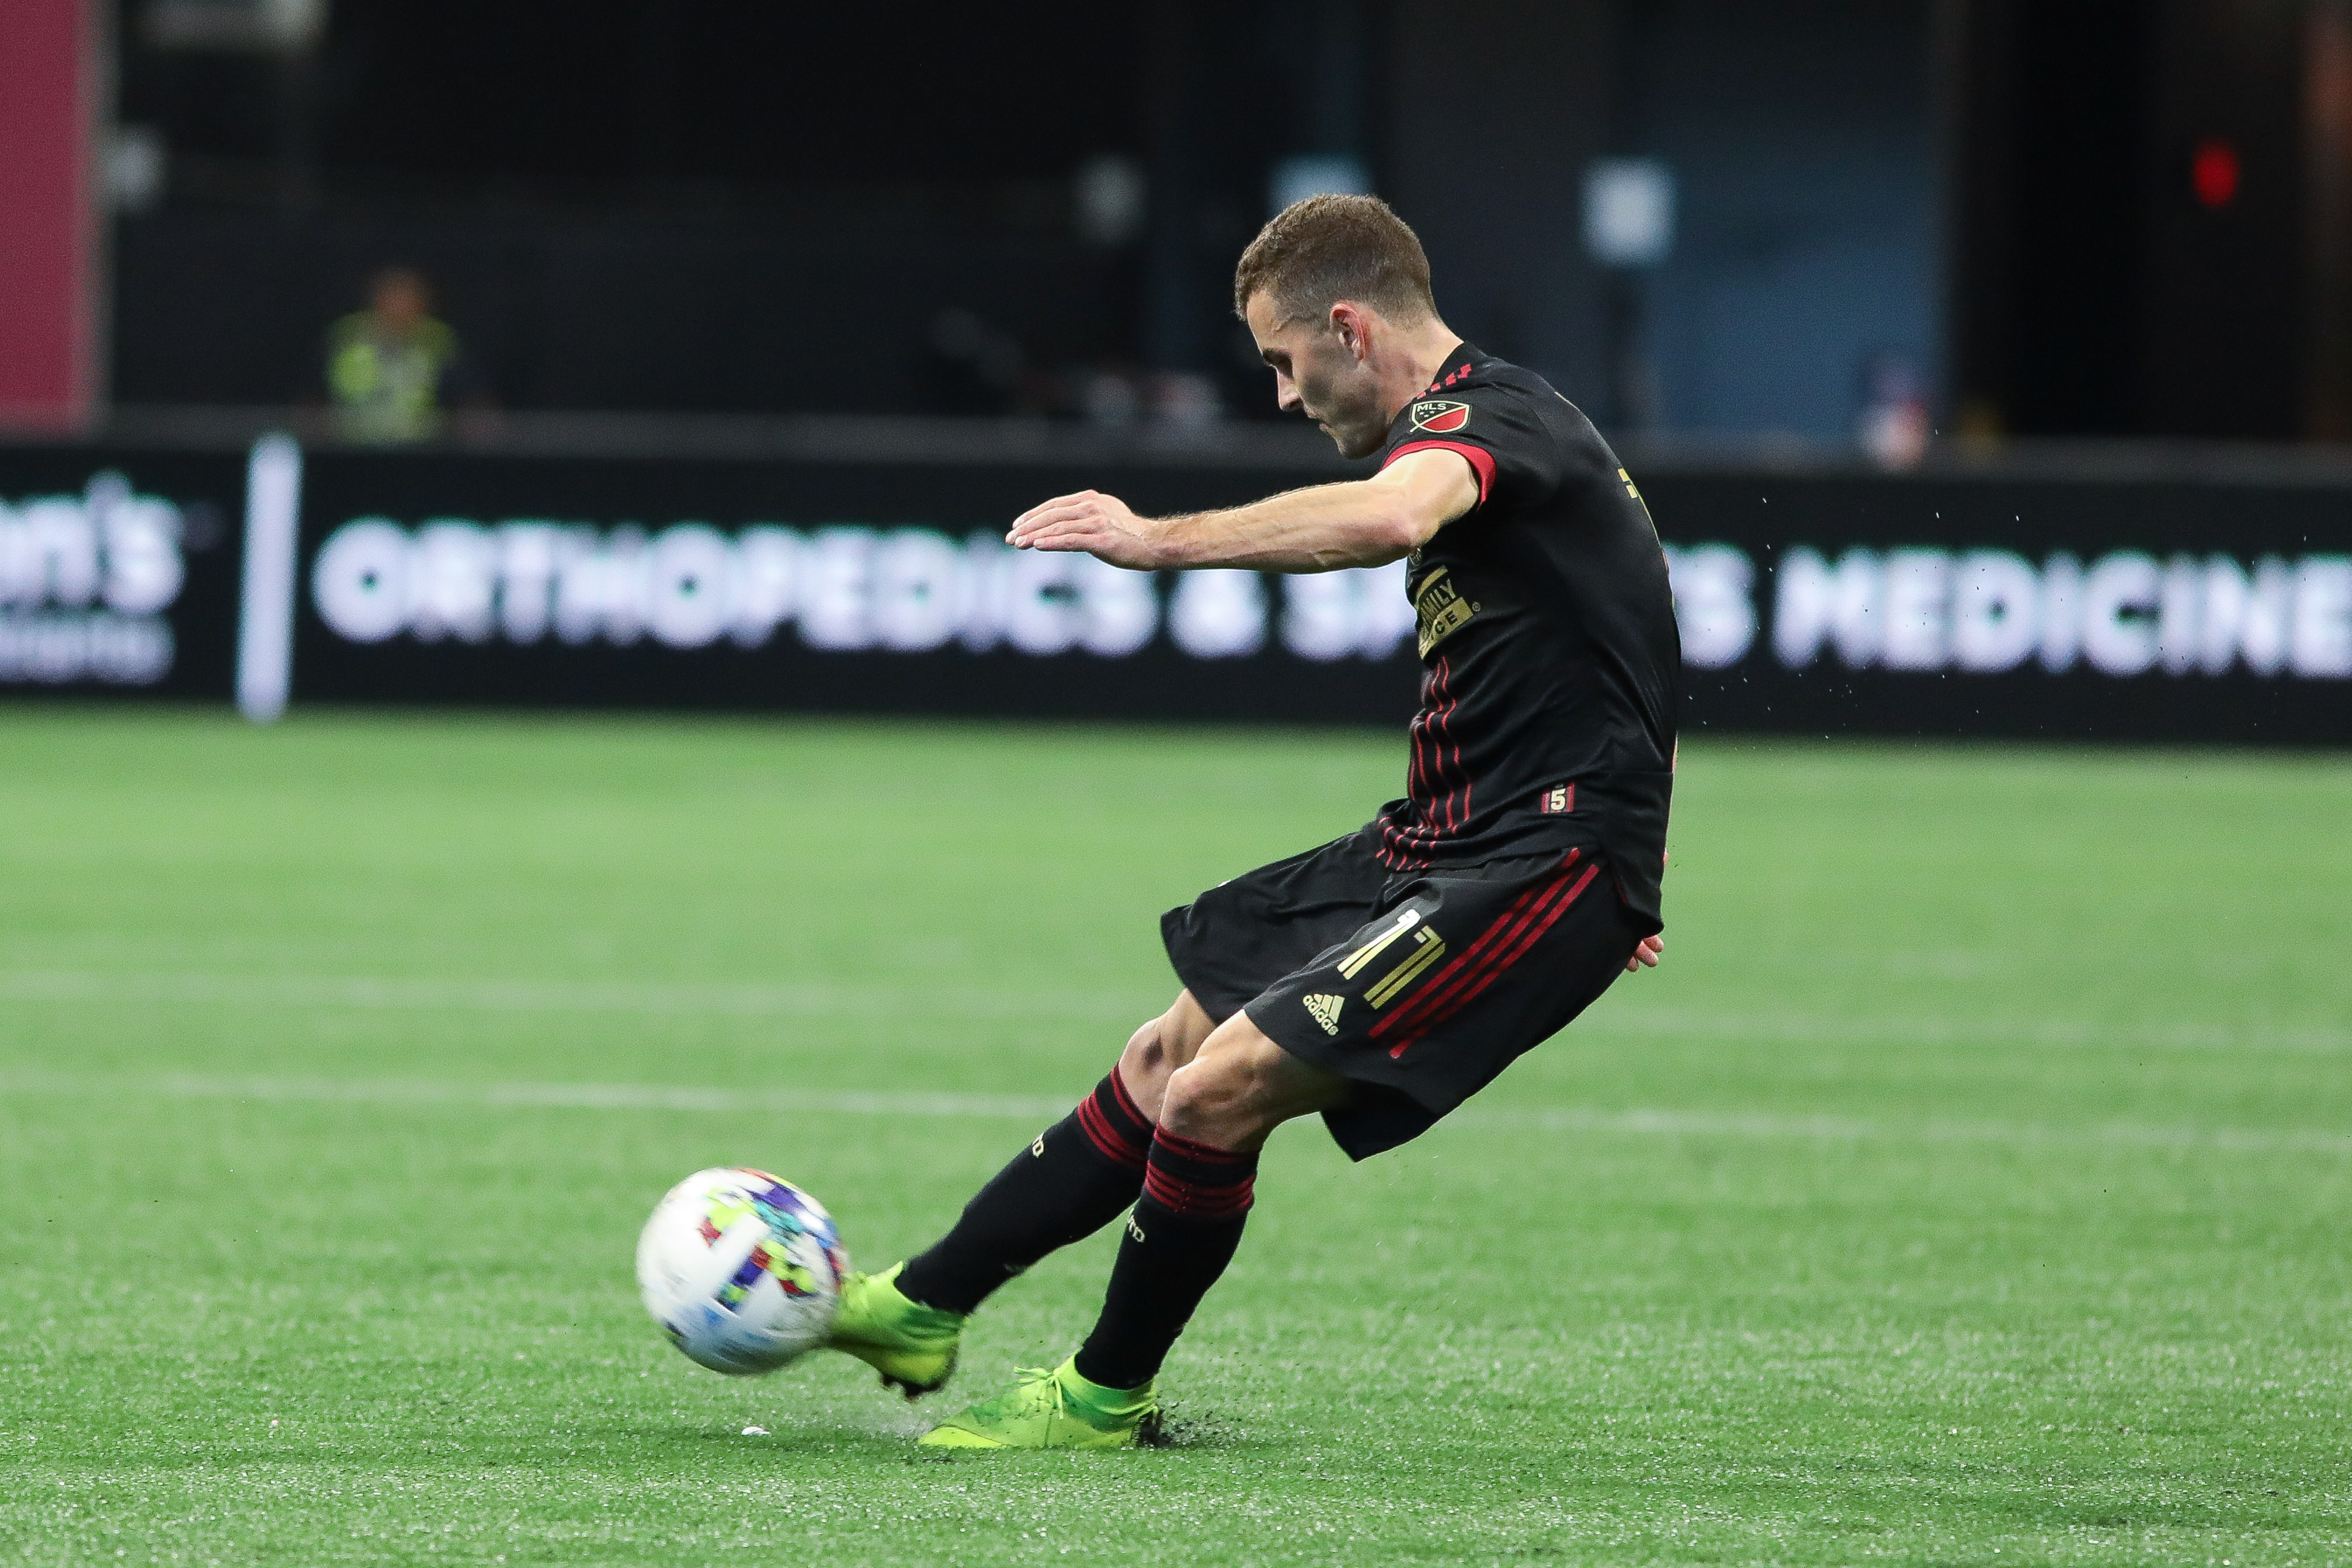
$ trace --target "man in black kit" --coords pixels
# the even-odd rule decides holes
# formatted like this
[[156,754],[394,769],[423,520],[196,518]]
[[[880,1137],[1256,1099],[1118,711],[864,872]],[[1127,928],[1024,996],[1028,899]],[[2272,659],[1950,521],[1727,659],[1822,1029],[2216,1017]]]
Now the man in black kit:
[[1157,1437],[1155,1377],[1169,1349],[1239,1245],[1260,1148],[1281,1122],[1319,1112],[1342,1149],[1358,1160],[1413,1138],[1590,1006],[1619,972],[1657,963],[1680,652],[1662,546],[1635,486],[1588,420],[1538,377],[1464,343],[1435,314],[1426,257],[1413,232],[1377,198],[1325,194],[1293,204],[1266,225],[1238,264],[1234,300],[1276,377],[1279,404],[1313,418],[1349,457],[1381,456],[1375,476],[1298,490],[1227,511],[1140,518],[1115,497],[1087,491],[1046,501],[1016,519],[1008,538],[1016,548],[1086,551],[1121,568],[1324,570],[1406,559],[1424,672],[1405,791],[1359,832],[1223,883],[1162,918],[1164,944],[1183,987],[1168,1013],[1139,1029],[1101,1085],[981,1189],[944,1239],[891,1270],[850,1281],[832,1340],[913,1398],[948,1381],[965,1318],[987,1295],[1041,1258],[1130,1211],[1099,1321],[1073,1358],[950,1417],[920,1441],[971,1448],[1125,1447]]

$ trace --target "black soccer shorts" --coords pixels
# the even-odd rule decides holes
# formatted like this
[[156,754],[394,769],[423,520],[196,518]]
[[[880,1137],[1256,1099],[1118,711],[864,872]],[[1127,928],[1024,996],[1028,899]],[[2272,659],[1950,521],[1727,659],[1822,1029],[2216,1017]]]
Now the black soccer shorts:
[[1622,972],[1646,928],[1623,909],[1599,852],[1575,848],[1498,860],[1474,867],[1392,872],[1376,858],[1377,828],[1370,828],[1231,880],[1161,917],[1163,942],[1182,985],[1218,1023],[1241,1010],[1288,1053],[1352,1081],[1352,1093],[1324,1118],[1341,1149],[1359,1160],[1414,1138],[1493,1080],[1517,1057],[1568,1025]]

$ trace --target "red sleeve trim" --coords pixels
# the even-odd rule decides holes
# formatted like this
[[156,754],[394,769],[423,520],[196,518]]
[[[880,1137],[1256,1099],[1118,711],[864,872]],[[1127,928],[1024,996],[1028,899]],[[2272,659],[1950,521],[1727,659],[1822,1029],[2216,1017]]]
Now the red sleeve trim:
[[1458,454],[1470,464],[1478,479],[1480,505],[1486,500],[1493,486],[1496,473],[1496,463],[1492,453],[1484,448],[1463,443],[1437,440],[1426,440],[1408,444],[1394,449],[1382,463],[1382,469],[1407,455],[1430,450],[1444,450]]

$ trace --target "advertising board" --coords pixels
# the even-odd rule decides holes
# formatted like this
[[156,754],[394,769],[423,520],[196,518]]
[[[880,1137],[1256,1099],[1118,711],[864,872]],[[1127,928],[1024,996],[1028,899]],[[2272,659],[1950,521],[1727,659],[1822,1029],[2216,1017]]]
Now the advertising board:
[[[1092,484],[1151,514],[1230,505],[1309,481],[1299,471],[1129,460],[1099,464],[554,458],[450,452],[312,452],[282,447],[274,502],[232,460],[138,453],[0,453],[0,685],[229,693],[238,551],[221,536],[236,517],[280,542],[247,554],[241,701],[266,716],[271,684],[293,700],[1391,724],[1410,715],[1418,672],[1402,565],[1308,576],[1229,570],[1144,574],[1003,546],[1005,522],[1041,498]],[[2352,488],[2316,484],[1660,471],[1643,477],[1675,583],[1690,729],[2342,744],[2352,727]]]
[[1662,476],[1643,486],[1668,543],[1683,634],[1689,716],[1701,726],[1740,730],[2341,744],[2352,738],[2352,490],[2315,486],[1949,477]]
[[229,694],[238,608],[238,549],[247,465],[240,456],[58,446],[0,450],[0,691],[64,692],[84,696],[123,692],[225,699]]

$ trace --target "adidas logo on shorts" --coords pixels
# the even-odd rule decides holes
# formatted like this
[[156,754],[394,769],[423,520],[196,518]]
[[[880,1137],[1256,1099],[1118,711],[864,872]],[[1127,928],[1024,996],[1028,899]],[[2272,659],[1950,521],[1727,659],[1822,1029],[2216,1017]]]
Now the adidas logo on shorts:
[[1303,998],[1303,1004],[1328,1035],[1336,1036],[1339,1031],[1337,1021],[1345,1000],[1344,997],[1335,995],[1315,994]]

